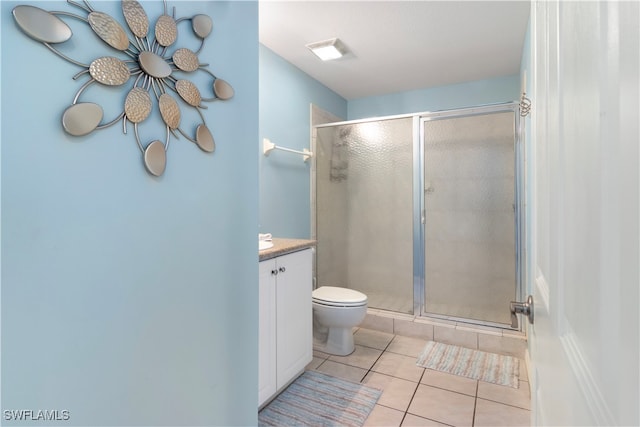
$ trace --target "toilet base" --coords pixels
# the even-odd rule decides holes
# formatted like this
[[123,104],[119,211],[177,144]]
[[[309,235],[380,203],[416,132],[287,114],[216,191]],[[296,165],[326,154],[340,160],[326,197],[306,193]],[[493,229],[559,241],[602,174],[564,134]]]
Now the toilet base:
[[347,356],[354,352],[355,346],[352,328],[338,328],[330,327],[328,333],[327,339],[325,343],[320,343],[316,341],[314,344],[314,348],[319,351],[330,354],[340,356]]

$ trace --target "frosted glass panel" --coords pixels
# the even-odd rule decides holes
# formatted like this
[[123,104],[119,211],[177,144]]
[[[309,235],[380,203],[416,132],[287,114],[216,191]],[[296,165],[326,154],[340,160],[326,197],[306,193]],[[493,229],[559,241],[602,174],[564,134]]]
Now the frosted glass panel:
[[425,151],[425,312],[435,314],[498,323],[510,323],[509,302],[515,299],[516,282],[515,227],[514,199],[515,192],[514,113],[508,112],[426,121],[424,125]]
[[413,171],[413,146],[412,117],[373,122],[318,128],[316,138],[316,231],[317,247],[316,264],[317,284],[353,288],[366,294],[369,299],[369,307],[413,314],[413,215],[412,175]]

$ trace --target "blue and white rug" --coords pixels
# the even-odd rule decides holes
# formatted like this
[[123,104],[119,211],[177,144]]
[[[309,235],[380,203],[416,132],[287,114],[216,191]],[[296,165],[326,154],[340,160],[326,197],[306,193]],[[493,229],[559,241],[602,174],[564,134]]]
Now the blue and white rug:
[[432,341],[428,341],[424,349],[418,358],[416,364],[422,367],[491,383],[518,388],[519,374],[519,359],[513,357],[480,351]]
[[349,426],[358,427],[362,426],[381,395],[382,391],[368,386],[347,381],[315,371],[306,371],[258,414],[258,426]]

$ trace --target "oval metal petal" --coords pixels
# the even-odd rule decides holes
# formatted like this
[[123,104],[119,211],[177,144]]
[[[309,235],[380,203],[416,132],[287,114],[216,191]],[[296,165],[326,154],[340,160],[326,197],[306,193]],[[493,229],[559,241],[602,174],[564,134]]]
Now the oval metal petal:
[[212,21],[210,17],[206,15],[199,14],[192,18],[192,26],[194,33],[198,36],[203,39],[207,37],[211,33],[213,25]]
[[166,63],[164,59],[152,52],[145,51],[141,52],[138,58],[139,60],[140,67],[149,75],[156,78],[163,78],[167,77],[171,74],[172,70],[170,66]]
[[94,11],[89,14],[88,20],[91,27],[100,38],[112,47],[118,50],[123,51],[127,49],[129,45],[129,41],[126,33],[119,23],[110,16],[104,13]]
[[40,42],[49,43],[61,43],[70,39],[72,35],[72,31],[66,23],[56,16],[42,9],[32,6],[25,5],[15,6],[12,12],[15,20],[21,30],[30,37]]
[[215,79],[213,86],[213,90],[217,98],[224,100],[231,99],[234,95],[234,90],[232,86],[224,80],[220,79]]
[[165,15],[161,15],[158,19],[155,26],[155,35],[156,39],[161,46],[168,46],[174,43],[177,38],[177,26],[175,20],[171,16]]
[[102,57],[95,60],[90,64],[89,71],[91,76],[100,83],[112,86],[116,86],[124,84],[130,78],[130,71],[124,61],[114,57]]
[[176,90],[183,100],[189,104],[195,107],[199,106],[201,103],[201,95],[198,89],[195,84],[190,81],[186,80],[178,80],[175,85]]
[[103,117],[103,111],[101,107],[94,103],[80,103],[70,106],[64,113],[62,119],[63,128],[64,128],[66,132],[74,136],[80,136],[88,134],[96,129]]
[[166,153],[164,145],[160,141],[156,140],[148,145],[144,152],[144,161],[147,171],[153,175],[158,176],[162,175],[164,173],[166,166]]
[[189,49],[185,48],[180,48],[175,51],[172,58],[175,65],[181,70],[187,72],[193,72],[199,68],[199,63],[197,55]]
[[174,129],[178,128],[180,121],[181,115],[179,107],[176,101],[169,95],[165,93],[160,96],[159,101],[159,107],[163,120],[169,128]]
[[128,120],[134,123],[140,123],[148,117],[152,109],[152,101],[147,91],[139,87],[134,87],[128,94],[125,100],[125,114]]
[[135,0],[122,0],[122,9],[124,17],[129,27],[134,35],[140,38],[143,38],[147,36],[149,28],[149,22],[145,11],[141,5]]
[[206,152],[213,152],[215,149],[215,142],[213,136],[209,130],[206,126],[201,124],[197,127],[196,132],[196,142],[199,148]]

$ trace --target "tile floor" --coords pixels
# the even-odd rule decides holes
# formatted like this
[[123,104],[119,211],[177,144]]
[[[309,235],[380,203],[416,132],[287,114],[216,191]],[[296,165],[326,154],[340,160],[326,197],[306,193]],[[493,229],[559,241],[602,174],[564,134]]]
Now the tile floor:
[[369,385],[384,390],[364,426],[530,426],[530,401],[529,386],[524,361],[520,363],[520,381],[518,389],[488,383],[418,367],[415,361],[426,343],[426,339],[407,337],[359,327],[355,332],[356,349],[351,355],[342,357],[315,351],[313,361],[307,366],[307,370],[315,370],[344,379]]

